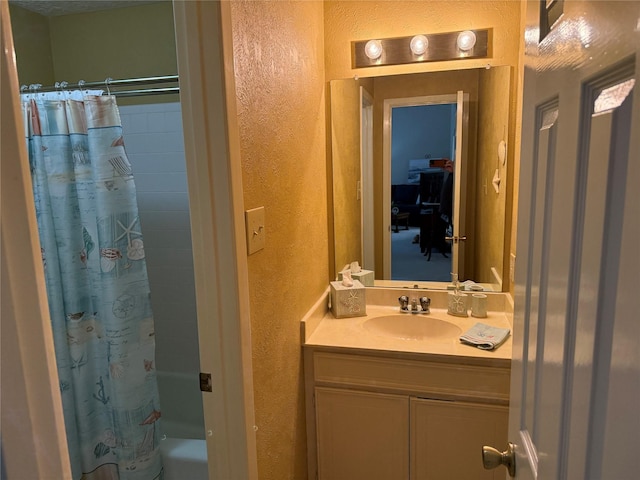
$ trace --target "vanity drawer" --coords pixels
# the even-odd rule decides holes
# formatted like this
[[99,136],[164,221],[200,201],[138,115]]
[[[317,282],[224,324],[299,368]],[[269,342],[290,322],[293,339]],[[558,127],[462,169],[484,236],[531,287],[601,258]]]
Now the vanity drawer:
[[508,404],[509,397],[510,369],[506,367],[485,366],[424,361],[396,358],[314,351],[313,356],[313,376],[317,385],[325,385],[375,388],[376,390],[427,396],[431,398],[452,399],[472,399],[499,404]]

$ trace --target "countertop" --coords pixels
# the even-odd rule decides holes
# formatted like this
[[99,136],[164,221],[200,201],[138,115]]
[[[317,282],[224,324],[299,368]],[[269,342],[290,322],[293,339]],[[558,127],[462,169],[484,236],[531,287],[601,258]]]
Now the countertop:
[[492,351],[483,350],[460,342],[459,336],[478,322],[497,327],[512,329],[507,313],[497,311],[489,311],[486,318],[460,317],[449,315],[446,309],[438,308],[431,308],[431,313],[426,315],[406,313],[402,314],[411,317],[425,317],[416,321],[426,321],[430,318],[444,320],[459,327],[461,333],[449,338],[439,338],[431,340],[398,338],[373,332],[363,326],[366,321],[375,317],[400,314],[398,306],[367,305],[367,315],[359,317],[335,318],[330,311],[325,313],[304,342],[304,346],[369,350],[377,352],[388,352],[420,354],[430,357],[435,356],[439,357],[443,356],[462,357],[467,360],[476,359],[511,360],[512,346],[511,334],[504,343]]

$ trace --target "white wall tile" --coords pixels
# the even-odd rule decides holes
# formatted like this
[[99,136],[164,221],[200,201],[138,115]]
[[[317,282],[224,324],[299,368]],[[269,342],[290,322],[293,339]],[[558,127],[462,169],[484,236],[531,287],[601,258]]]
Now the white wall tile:
[[147,114],[148,128],[149,132],[159,133],[163,133],[167,131],[170,131],[165,124],[165,112],[152,112]]
[[166,229],[158,230],[154,230],[146,227],[144,233],[145,244],[152,248],[183,249],[191,247],[191,240],[190,231],[186,229],[179,230],[179,229],[170,230]]
[[153,262],[154,265],[161,265],[166,268],[170,268],[177,269],[193,265],[192,249],[160,248],[147,245],[145,248],[145,254],[147,258],[147,264]]
[[147,211],[189,211],[189,201],[187,192],[170,192],[166,193],[162,192],[138,192],[138,205],[140,210]]
[[135,184],[138,192],[151,192],[156,191],[165,192],[187,192],[187,181],[186,172],[149,173],[141,172],[137,172],[134,178]]
[[147,118],[147,113],[133,113],[129,115],[128,130],[124,135],[131,134],[140,133],[144,133],[148,131]]
[[127,148],[127,156],[131,162],[134,174],[134,178],[139,173],[155,173],[178,172],[185,172],[184,168],[180,165],[185,162],[184,152],[162,153],[131,153],[129,148]]
[[198,371],[199,362],[195,292],[186,171],[180,102],[149,105],[132,105],[120,107],[126,153],[132,165],[137,192],[139,213],[145,245],[145,253],[151,291],[151,300],[156,326],[157,366],[174,371]]
[[167,124],[172,126],[177,127],[175,131],[183,132],[182,123],[182,115],[180,110],[172,112],[165,112],[165,120]]
[[140,213],[140,217],[143,228],[148,228],[157,230],[160,229],[174,228],[183,229],[190,229],[190,214],[186,211],[145,211]]

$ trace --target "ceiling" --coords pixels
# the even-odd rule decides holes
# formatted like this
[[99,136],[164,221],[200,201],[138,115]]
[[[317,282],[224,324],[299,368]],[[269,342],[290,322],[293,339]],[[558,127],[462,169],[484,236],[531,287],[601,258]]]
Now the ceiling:
[[156,3],[159,1],[171,1],[169,0],[9,0],[10,3],[45,16],[56,16],[120,8],[152,3]]

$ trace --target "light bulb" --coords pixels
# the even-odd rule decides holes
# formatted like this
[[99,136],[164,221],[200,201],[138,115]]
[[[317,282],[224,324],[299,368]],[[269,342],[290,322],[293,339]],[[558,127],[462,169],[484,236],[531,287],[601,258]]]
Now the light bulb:
[[471,50],[475,46],[476,40],[476,36],[474,32],[468,30],[461,32],[458,36],[457,41],[457,45],[459,49],[465,52]]
[[382,43],[378,40],[369,40],[365,46],[365,53],[368,58],[372,60],[376,60],[381,56],[382,52]]
[[422,35],[416,35],[411,39],[410,46],[411,51],[416,55],[420,55],[424,54],[428,47],[429,42],[426,36]]

